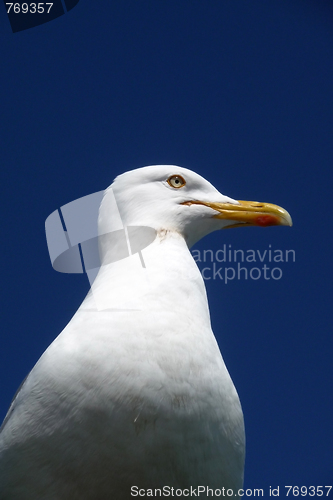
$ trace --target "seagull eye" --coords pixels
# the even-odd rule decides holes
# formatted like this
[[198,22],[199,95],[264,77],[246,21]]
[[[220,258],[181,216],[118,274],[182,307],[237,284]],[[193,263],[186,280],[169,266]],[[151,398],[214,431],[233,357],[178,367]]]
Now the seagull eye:
[[179,188],[183,187],[186,183],[186,182],[182,176],[178,175],[171,175],[167,180],[168,184],[172,187],[175,188]]

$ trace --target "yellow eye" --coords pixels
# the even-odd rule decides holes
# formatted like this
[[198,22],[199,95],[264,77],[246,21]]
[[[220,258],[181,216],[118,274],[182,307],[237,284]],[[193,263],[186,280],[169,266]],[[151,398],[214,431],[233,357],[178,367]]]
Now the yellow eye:
[[179,188],[183,187],[186,183],[186,182],[182,176],[178,175],[173,175],[169,177],[167,181],[170,186],[174,188]]

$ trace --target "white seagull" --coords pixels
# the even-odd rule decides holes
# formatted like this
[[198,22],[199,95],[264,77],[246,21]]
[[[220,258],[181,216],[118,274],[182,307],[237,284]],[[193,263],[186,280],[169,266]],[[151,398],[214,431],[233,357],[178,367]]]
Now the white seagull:
[[[235,498],[243,484],[245,441],[242,408],[212,331],[204,281],[188,249],[208,233],[228,227],[255,225],[291,225],[290,214],[280,207],[265,203],[237,201],[222,194],[200,175],[179,166],[160,165],[141,168],[121,174],[105,192],[98,218],[101,267],[89,293],[70,322],[43,354],[22,385],[11,405],[0,432],[0,500],[120,500],[143,496],[157,496],[173,491],[188,497],[200,487],[231,490]],[[122,244],[108,236],[121,229],[120,219],[128,235],[132,227],[132,247],[138,246],[128,258],[114,259],[115,246]],[[154,239],[144,246],[145,233],[140,228],[153,229]],[[210,491],[201,491],[200,498],[211,498]]]

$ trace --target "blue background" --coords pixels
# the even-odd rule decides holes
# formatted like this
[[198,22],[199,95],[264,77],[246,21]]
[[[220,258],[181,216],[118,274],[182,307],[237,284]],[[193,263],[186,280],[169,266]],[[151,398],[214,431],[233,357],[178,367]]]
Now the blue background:
[[178,164],[194,170],[212,182],[223,193],[237,199],[265,201],[283,205],[293,216],[294,227],[246,228],[214,233],[198,244],[197,249],[219,250],[225,243],[235,249],[295,249],[296,261],[278,264],[284,273],[280,280],[233,280],[226,284],[219,279],[206,281],[214,330],[243,405],[247,433],[246,488],[280,487],[280,496],[285,496],[284,485],[331,485],[333,478],[332,326],[331,265],[332,242],[333,88],[333,2],[318,0],[212,0],[92,2],[81,0],[72,11],[49,23],[13,35],[4,7],[0,10],[1,78],[1,176],[2,324],[0,342],[0,417],[4,417],[14,391],[39,357],[70,319],[88,290],[87,276],[59,274],[52,269],[46,245],[44,226],[45,217],[65,203],[107,187],[118,173],[149,164]]

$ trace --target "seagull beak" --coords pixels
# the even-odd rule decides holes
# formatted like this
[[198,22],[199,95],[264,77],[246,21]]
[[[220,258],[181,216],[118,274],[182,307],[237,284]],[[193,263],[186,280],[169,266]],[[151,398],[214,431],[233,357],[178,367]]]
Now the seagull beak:
[[214,218],[235,221],[235,223],[227,227],[254,226],[260,226],[264,227],[268,226],[279,225],[292,226],[292,220],[290,214],[283,208],[274,204],[239,200],[239,204],[195,201],[188,202],[185,204],[199,204],[207,206],[218,212],[218,213],[213,216]]

